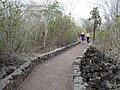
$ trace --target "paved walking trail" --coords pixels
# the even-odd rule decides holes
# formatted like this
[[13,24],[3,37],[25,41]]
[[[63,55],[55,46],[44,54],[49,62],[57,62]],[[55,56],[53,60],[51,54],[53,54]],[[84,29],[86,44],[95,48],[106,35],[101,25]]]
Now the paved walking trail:
[[84,45],[80,44],[64,52],[59,55],[56,56],[50,60],[46,61],[43,63],[42,63],[34,68],[32,72],[18,88],[18,90],[73,90],[72,73],[72,65],[73,61],[77,58],[76,57],[80,56],[81,52],[85,49],[87,45],[86,44]]

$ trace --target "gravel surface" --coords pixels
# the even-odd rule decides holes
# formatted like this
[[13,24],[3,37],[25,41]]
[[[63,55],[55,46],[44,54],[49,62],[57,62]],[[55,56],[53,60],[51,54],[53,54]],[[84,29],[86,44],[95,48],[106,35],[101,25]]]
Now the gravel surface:
[[80,56],[81,52],[85,49],[87,45],[85,45],[87,44],[83,45],[80,44],[66,51],[59,55],[58,55],[50,60],[46,61],[43,63],[35,67],[32,72],[18,88],[18,90],[73,90],[72,72],[72,65],[73,61],[77,58],[76,57]]

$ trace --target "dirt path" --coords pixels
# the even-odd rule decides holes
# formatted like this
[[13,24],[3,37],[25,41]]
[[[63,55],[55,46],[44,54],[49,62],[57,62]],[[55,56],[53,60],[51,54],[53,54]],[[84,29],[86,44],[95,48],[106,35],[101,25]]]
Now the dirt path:
[[32,72],[20,86],[19,86],[18,90],[73,90],[72,75],[72,64],[73,62],[81,53],[86,47],[86,45],[78,45],[66,51],[59,55],[58,55],[50,60],[47,61],[41,64],[34,68]]

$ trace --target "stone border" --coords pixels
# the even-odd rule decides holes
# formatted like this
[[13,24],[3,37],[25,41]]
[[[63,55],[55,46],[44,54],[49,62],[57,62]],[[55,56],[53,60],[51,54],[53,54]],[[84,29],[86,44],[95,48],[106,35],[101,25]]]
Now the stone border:
[[49,52],[45,53],[33,58],[33,59],[26,62],[17,69],[11,74],[7,76],[3,79],[0,81],[0,90],[16,90],[17,88],[25,79],[30,73],[33,69],[33,68],[39,64],[44,62],[45,61],[50,59],[63,52],[64,51],[68,50],[70,48],[75,46],[79,44],[79,42],[74,42],[76,43],[73,43],[69,45],[59,48]]
[[86,87],[87,83],[83,83],[83,77],[80,76],[80,72],[81,74],[80,69],[80,61],[83,56],[83,55],[89,47],[90,45],[91,47],[92,43],[93,42],[89,43],[88,47],[83,51],[81,56],[76,58],[76,60],[74,61],[72,66],[73,70],[73,81],[74,87],[73,85],[74,89],[75,90],[86,90]]

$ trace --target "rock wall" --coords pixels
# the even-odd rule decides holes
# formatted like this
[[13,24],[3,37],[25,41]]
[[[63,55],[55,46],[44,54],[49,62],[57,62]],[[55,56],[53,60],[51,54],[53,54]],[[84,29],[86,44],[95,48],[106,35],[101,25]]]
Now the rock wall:
[[85,50],[84,54],[73,63],[73,74],[74,86],[74,90],[120,90],[120,61],[116,61],[111,58],[107,57],[96,49],[90,46],[90,47]]
[[74,86],[74,90],[86,90],[86,83],[83,82],[83,77],[81,77],[80,64],[81,59],[83,58],[83,54],[86,52],[87,48],[82,52],[82,55],[78,57],[76,57],[76,59],[73,63],[73,67],[72,65],[73,71],[73,80]]
[[50,59],[63,52],[64,51],[65,51],[70,48],[75,46],[80,43],[78,42],[74,43],[73,43],[69,45],[65,46],[61,48],[56,49],[50,52],[46,53],[43,54],[33,58],[33,59],[26,62],[17,69],[11,74],[0,81],[0,90],[16,90],[17,88],[25,79],[30,73],[33,69],[34,67],[43,62]]

